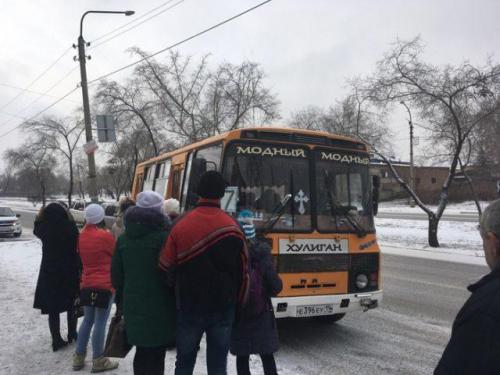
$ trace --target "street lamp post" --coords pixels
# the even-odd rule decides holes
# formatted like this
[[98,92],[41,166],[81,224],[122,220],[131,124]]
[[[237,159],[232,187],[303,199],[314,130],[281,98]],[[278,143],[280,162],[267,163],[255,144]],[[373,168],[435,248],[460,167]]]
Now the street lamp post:
[[[124,14],[127,16],[133,15],[135,11],[102,11],[92,10],[84,13],[81,18],[80,25],[80,33],[78,39],[78,58],[80,66],[81,78],[81,83],[83,103],[84,118],[86,139],[87,144],[93,140],[92,133],[90,112],[88,92],[86,68],[86,61],[87,57],[85,53],[85,41],[83,37],[83,22],[86,15],[90,13],[113,14]],[[89,151],[88,156],[89,184],[89,191],[92,202],[97,202],[96,170],[94,153]]]
[[[402,104],[406,109],[408,113],[409,117],[409,121],[408,121],[410,129],[410,187],[415,193],[414,176],[414,172],[413,151],[413,125],[411,112],[409,108],[403,100],[399,103]],[[414,200],[410,197],[410,206],[414,208],[415,204]]]

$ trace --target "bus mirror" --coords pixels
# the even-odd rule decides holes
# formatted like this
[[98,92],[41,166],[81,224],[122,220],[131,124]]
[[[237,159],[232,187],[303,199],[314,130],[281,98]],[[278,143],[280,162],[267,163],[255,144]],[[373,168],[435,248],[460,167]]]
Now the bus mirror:
[[378,212],[379,197],[380,181],[380,176],[376,175],[372,175],[372,196],[373,210],[373,214],[376,216]]

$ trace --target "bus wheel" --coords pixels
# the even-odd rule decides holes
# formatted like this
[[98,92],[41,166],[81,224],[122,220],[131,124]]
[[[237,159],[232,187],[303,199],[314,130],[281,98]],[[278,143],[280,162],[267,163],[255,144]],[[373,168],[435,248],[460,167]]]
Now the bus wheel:
[[345,315],[345,313],[339,313],[341,314],[337,314],[320,316],[315,317],[316,320],[322,323],[334,323],[342,319]]

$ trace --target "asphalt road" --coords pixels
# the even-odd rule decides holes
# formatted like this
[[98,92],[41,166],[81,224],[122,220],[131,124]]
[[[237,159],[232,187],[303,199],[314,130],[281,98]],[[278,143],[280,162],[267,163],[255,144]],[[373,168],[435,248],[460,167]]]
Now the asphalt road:
[[283,363],[283,370],[290,370],[295,373],[312,374],[431,374],[449,338],[451,323],[469,294],[465,287],[479,278],[488,271],[485,267],[391,255],[383,255],[382,272],[384,295],[384,302],[380,308],[367,312],[352,313],[336,324],[325,324],[312,319],[279,321],[281,346],[278,356],[278,363]]
[[[486,267],[384,254],[382,258],[382,284],[384,291],[384,300],[381,307],[367,312],[351,313],[336,324],[328,324],[312,319],[287,319],[278,321],[281,343],[281,348],[276,357],[280,374],[308,374],[312,375],[349,374],[431,374],[449,338],[451,324],[457,312],[468,296],[467,285],[475,281],[488,271]],[[36,213],[20,209],[22,224],[30,227]]]
[[[392,212],[379,212],[377,215],[378,218],[388,218],[402,220],[428,220],[428,216],[418,208],[415,208],[416,212],[414,213]],[[462,213],[464,214],[443,214],[441,220],[446,221],[471,222],[478,222],[478,214]]]

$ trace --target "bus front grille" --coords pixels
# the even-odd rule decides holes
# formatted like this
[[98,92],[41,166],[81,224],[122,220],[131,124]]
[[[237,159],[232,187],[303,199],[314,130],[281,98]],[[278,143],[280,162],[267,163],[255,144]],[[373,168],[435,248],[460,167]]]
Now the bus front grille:
[[312,255],[306,254],[302,255],[291,254],[287,255],[279,255],[278,264],[278,271],[281,273],[328,272],[337,272],[348,271],[349,265],[349,254],[338,254],[330,255],[318,254]]

